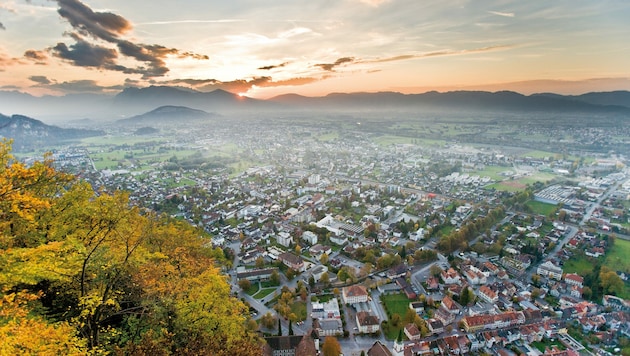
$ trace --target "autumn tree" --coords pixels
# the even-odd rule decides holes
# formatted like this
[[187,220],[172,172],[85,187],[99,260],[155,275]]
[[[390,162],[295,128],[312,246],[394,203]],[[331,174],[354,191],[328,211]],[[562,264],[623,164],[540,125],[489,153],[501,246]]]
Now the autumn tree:
[[439,276],[443,271],[438,264],[433,264],[430,268],[430,274],[435,277]]
[[278,271],[277,270],[273,270],[270,276],[270,283],[271,285],[276,286],[280,285],[280,276]]
[[271,312],[267,312],[261,317],[260,321],[262,326],[268,329],[272,329],[274,326],[276,322],[276,319]]
[[600,284],[604,292],[604,293],[616,295],[622,292],[624,287],[624,283],[618,275],[612,270],[606,266],[602,266],[599,275]]
[[324,341],[323,345],[322,346],[322,351],[324,356],[339,356],[341,353],[341,346],[336,338],[332,336],[327,336]]
[[251,281],[247,279],[241,279],[238,283],[239,287],[244,291],[246,291],[250,289],[252,285]]
[[[249,323],[246,305],[231,296],[227,277],[220,273],[219,266],[225,262],[224,251],[205,246],[202,231],[185,222],[159,216],[131,205],[126,193],[95,193],[89,185],[54,170],[48,158],[27,167],[12,159],[8,142],[0,142],[0,277],[0,293],[25,288],[34,299],[16,309],[9,301],[0,303],[0,339],[18,347],[34,347],[13,353],[73,354],[92,352],[167,355],[171,354],[260,355],[260,343],[257,336],[247,328]],[[33,339],[29,345],[23,346],[24,342],[15,337]],[[50,341],[40,345],[38,335]],[[2,298],[14,298],[7,294],[1,294]],[[55,318],[54,323],[48,321],[48,317]]]

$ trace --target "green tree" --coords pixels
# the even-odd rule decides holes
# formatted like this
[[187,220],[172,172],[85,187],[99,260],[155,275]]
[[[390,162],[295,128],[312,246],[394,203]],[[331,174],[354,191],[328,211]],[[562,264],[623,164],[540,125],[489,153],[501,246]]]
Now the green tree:
[[277,270],[273,270],[270,276],[270,284],[274,286],[276,286],[280,285],[280,276]]

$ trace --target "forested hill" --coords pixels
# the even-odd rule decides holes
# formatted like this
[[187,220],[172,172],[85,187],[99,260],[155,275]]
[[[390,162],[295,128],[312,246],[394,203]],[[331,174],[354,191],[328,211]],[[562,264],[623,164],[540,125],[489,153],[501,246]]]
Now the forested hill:
[[246,308],[242,302],[230,296],[230,287],[219,271],[220,264],[226,263],[222,250],[203,247],[206,240],[200,237],[202,233],[187,224],[168,220],[130,206],[126,193],[96,195],[88,185],[53,169],[49,160],[27,167],[14,160],[6,141],[0,141],[0,337],[2,354],[21,355],[31,354],[62,355],[104,354],[163,355],[260,355],[262,342],[246,327],[247,317]]

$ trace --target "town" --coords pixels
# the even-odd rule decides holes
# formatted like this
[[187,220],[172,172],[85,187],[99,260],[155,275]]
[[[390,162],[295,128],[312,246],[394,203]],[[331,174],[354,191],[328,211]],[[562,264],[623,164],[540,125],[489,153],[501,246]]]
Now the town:
[[223,269],[231,280],[232,292],[244,301],[268,345],[269,354],[300,354],[301,350],[321,350],[327,339],[336,339],[344,355],[544,355],[617,354],[630,344],[630,268],[626,251],[630,251],[629,221],[630,170],[626,167],[625,152],[612,151],[603,129],[575,127],[562,133],[567,144],[555,141],[556,131],[533,127],[519,128],[520,136],[510,138],[487,125],[428,123],[421,129],[397,122],[378,129],[377,120],[330,117],[318,123],[302,120],[232,121],[206,127],[164,127],[148,136],[108,127],[109,135],[54,149],[55,164],[91,183],[96,190],[128,190],[132,204],[187,221],[205,231],[208,246],[222,249],[231,263]]

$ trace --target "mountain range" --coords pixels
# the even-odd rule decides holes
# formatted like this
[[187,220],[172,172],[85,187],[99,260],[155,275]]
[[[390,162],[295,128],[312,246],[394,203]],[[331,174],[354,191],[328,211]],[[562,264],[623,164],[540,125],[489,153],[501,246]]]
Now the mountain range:
[[202,92],[180,87],[152,86],[145,88],[127,88],[116,95],[92,94],[35,97],[25,93],[0,91],[0,112],[9,113],[17,113],[49,121],[61,120],[66,121],[87,117],[101,121],[113,121],[140,115],[163,106],[184,107],[219,114],[238,112],[247,112],[251,113],[297,111],[303,110],[336,111],[374,111],[385,110],[408,111],[451,111],[468,112],[473,111],[496,112],[548,112],[622,114],[630,116],[630,91],[622,91],[590,93],[580,95],[562,95],[550,93],[533,94],[528,96],[509,91],[491,92],[477,91],[429,92],[421,94],[403,94],[395,92],[361,93],[335,93],[319,97],[308,97],[295,94],[280,95],[266,100],[244,97],[221,90]]
[[7,116],[0,114],[0,138],[8,138],[13,139],[13,150],[18,151],[27,151],[51,145],[62,141],[104,135],[104,131],[69,128],[62,128],[45,124],[41,121],[20,115]]
[[185,106],[179,106],[165,105],[140,115],[137,115],[129,118],[117,120],[117,123],[124,124],[134,124],[132,125],[142,124],[147,125],[165,123],[192,123],[196,121],[203,121],[215,118],[219,115],[206,112],[202,110],[193,109]]

